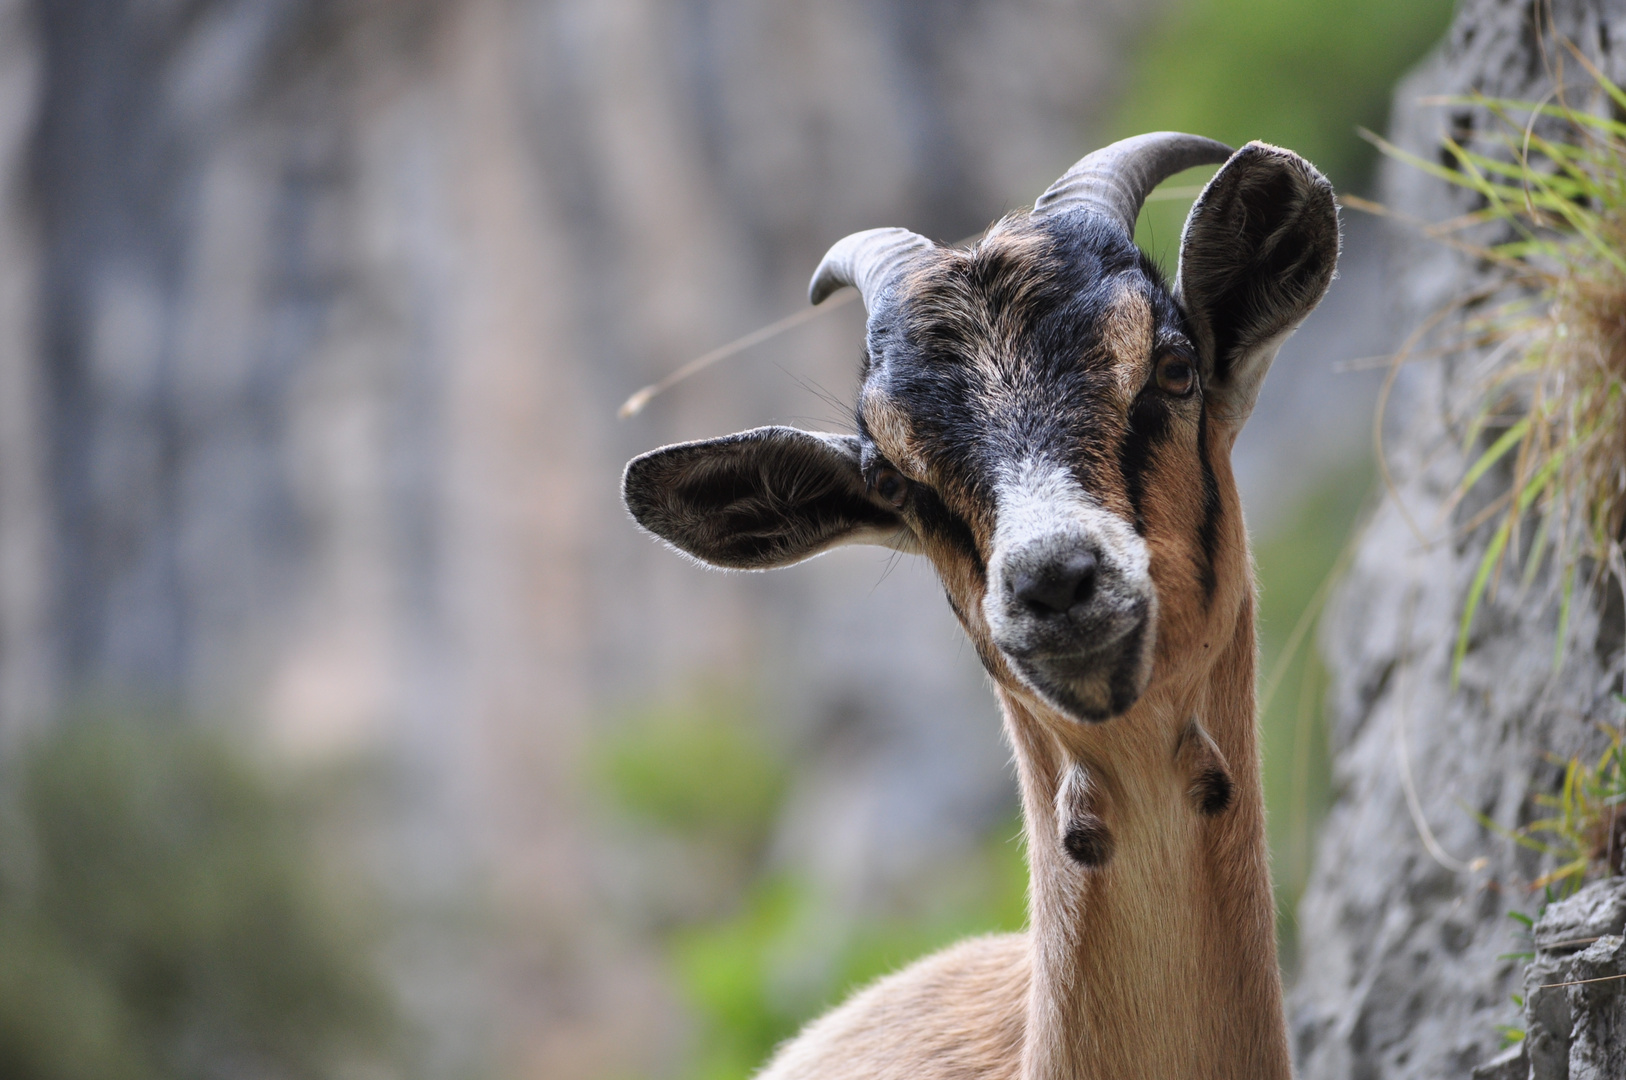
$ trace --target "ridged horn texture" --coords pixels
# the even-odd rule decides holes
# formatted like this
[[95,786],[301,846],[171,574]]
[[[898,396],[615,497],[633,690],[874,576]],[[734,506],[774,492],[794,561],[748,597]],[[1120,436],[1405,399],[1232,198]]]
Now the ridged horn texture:
[[1048,217],[1086,209],[1116,221],[1133,237],[1136,220],[1147,196],[1160,182],[1179,172],[1199,165],[1224,163],[1235,152],[1224,144],[1208,138],[1176,132],[1155,132],[1124,139],[1099,149],[1081,159],[1039,197],[1031,214],[1035,217]]
[[810,283],[809,298],[815,306],[842,287],[852,285],[858,289],[868,310],[873,310],[876,299],[898,277],[916,257],[934,247],[933,241],[903,228],[876,228],[848,235],[831,247],[818,267]]

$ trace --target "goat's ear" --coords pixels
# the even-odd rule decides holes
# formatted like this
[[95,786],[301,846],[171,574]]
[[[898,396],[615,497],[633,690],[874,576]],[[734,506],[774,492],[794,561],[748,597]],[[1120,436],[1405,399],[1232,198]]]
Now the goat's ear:
[[859,441],[855,436],[810,433],[787,427],[764,427],[721,438],[673,445],[636,457],[626,467],[622,488],[624,503],[638,523],[676,548],[708,564],[725,568],[759,570],[794,564],[843,543],[899,544],[908,534],[901,518],[890,506],[868,494],[860,465]]
[[1183,231],[1177,276],[1177,298],[1190,319],[1203,361],[1205,394],[1212,417],[1240,429],[1252,409],[1264,377],[1281,344],[1320,301],[1332,279],[1339,250],[1339,229],[1332,187],[1321,173],[1296,153],[1254,141],[1235,153],[1217,172],[1193,206]]

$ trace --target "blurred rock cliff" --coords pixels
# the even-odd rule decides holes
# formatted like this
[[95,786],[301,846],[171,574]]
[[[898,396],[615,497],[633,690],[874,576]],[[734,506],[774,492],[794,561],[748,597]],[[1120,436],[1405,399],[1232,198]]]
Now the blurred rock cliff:
[[0,729],[8,743],[66,709],[154,703],[231,726],[293,758],[382,755],[402,778],[377,869],[414,903],[479,905],[502,929],[502,946],[442,964],[434,940],[403,945],[404,980],[441,1035],[445,1061],[470,1063],[488,1043],[503,1074],[568,1078],[658,1070],[679,1022],[656,964],[608,918],[602,896],[615,893],[578,765],[593,727],[626,703],[676,692],[697,676],[750,687],[796,746],[822,748],[800,765],[781,847],[827,875],[851,903],[1008,811],[1004,755],[980,675],[925,571],[904,565],[879,589],[885,555],[845,552],[781,577],[703,575],[634,531],[616,498],[620,464],[642,448],[774,421],[841,427],[861,334],[853,306],[682,385],[631,423],[612,420],[625,394],[720,342],[801,307],[807,275],[827,244],[850,230],[894,223],[953,240],[1029,199],[1090,144],[1142,6],[1129,3],[656,0],[4,0],[0,18]]

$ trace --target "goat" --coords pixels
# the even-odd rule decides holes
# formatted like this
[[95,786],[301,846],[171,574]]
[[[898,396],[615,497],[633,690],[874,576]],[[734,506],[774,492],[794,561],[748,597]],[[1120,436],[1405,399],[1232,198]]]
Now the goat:
[[[854,435],[770,427],[654,450],[628,463],[622,497],[640,526],[712,567],[756,570],[793,564],[841,543],[868,542],[927,556],[994,684],[1017,767],[1031,881],[1027,932],[970,939],[871,984],[781,1047],[761,1075],[767,1080],[1217,1078],[1287,1080],[1290,1066],[1276,954],[1255,713],[1256,658],[1252,566],[1229,454],[1279,346],[1321,300],[1336,268],[1340,234],[1331,184],[1299,155],[1256,141],[1237,151],[1199,136],[1160,132],[1123,140],[1084,157],[1026,211],[1003,218],[969,251],[944,247],[900,228],[854,233],[831,248],[811,282],[815,305],[844,285],[857,286],[869,312]],[[1151,188],[1186,167],[1223,163],[1189,212],[1173,287],[1132,241],[1136,217]]]

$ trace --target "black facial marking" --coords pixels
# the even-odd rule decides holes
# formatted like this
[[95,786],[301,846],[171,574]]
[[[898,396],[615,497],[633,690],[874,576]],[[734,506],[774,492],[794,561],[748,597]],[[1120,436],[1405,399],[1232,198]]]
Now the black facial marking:
[[1121,651],[1121,658],[1111,677],[1110,687],[1111,701],[1110,708],[1114,715],[1122,714],[1133,704],[1140,692],[1139,667],[1148,618],[1142,609],[1135,629],[1124,639]]
[[1198,451],[1202,474],[1203,517],[1199,530],[1199,537],[1204,560],[1200,576],[1206,603],[1211,602],[1217,585],[1216,560],[1220,506],[1219,488],[1209,455],[1207,432],[1207,407],[1205,402],[1199,415],[1198,438]]
[[1147,297],[1159,328],[1176,330],[1181,316],[1157,270],[1115,224],[1090,214],[1033,222],[1021,216],[999,224],[973,253],[943,253],[935,266],[919,272],[896,302],[871,314],[867,379],[909,415],[918,454],[931,465],[933,483],[956,494],[956,505],[990,503],[1000,471],[1014,461],[1041,458],[1065,465],[1089,489],[1098,477],[1117,476],[1118,425],[1102,418],[1116,412],[1117,362],[1102,337],[1104,323],[1128,288]]
[[1155,392],[1142,392],[1131,408],[1128,431],[1119,449],[1120,465],[1128,497],[1135,516],[1136,532],[1144,535],[1145,529],[1142,507],[1146,472],[1150,467],[1157,446],[1167,438],[1170,428],[1170,412],[1167,402]]
[[1231,803],[1234,785],[1227,773],[1217,765],[1211,765],[1200,771],[1193,779],[1189,793],[1199,812],[1206,817],[1213,817],[1225,811]]
[[971,560],[979,577],[986,578],[986,569],[970,526],[949,508],[937,494],[928,487],[917,485],[912,492],[912,511],[916,525],[923,539],[934,539],[947,544]]
[[1097,816],[1084,812],[1069,822],[1063,838],[1063,847],[1074,861],[1085,867],[1096,868],[1103,866],[1112,858],[1114,843],[1111,833]]

